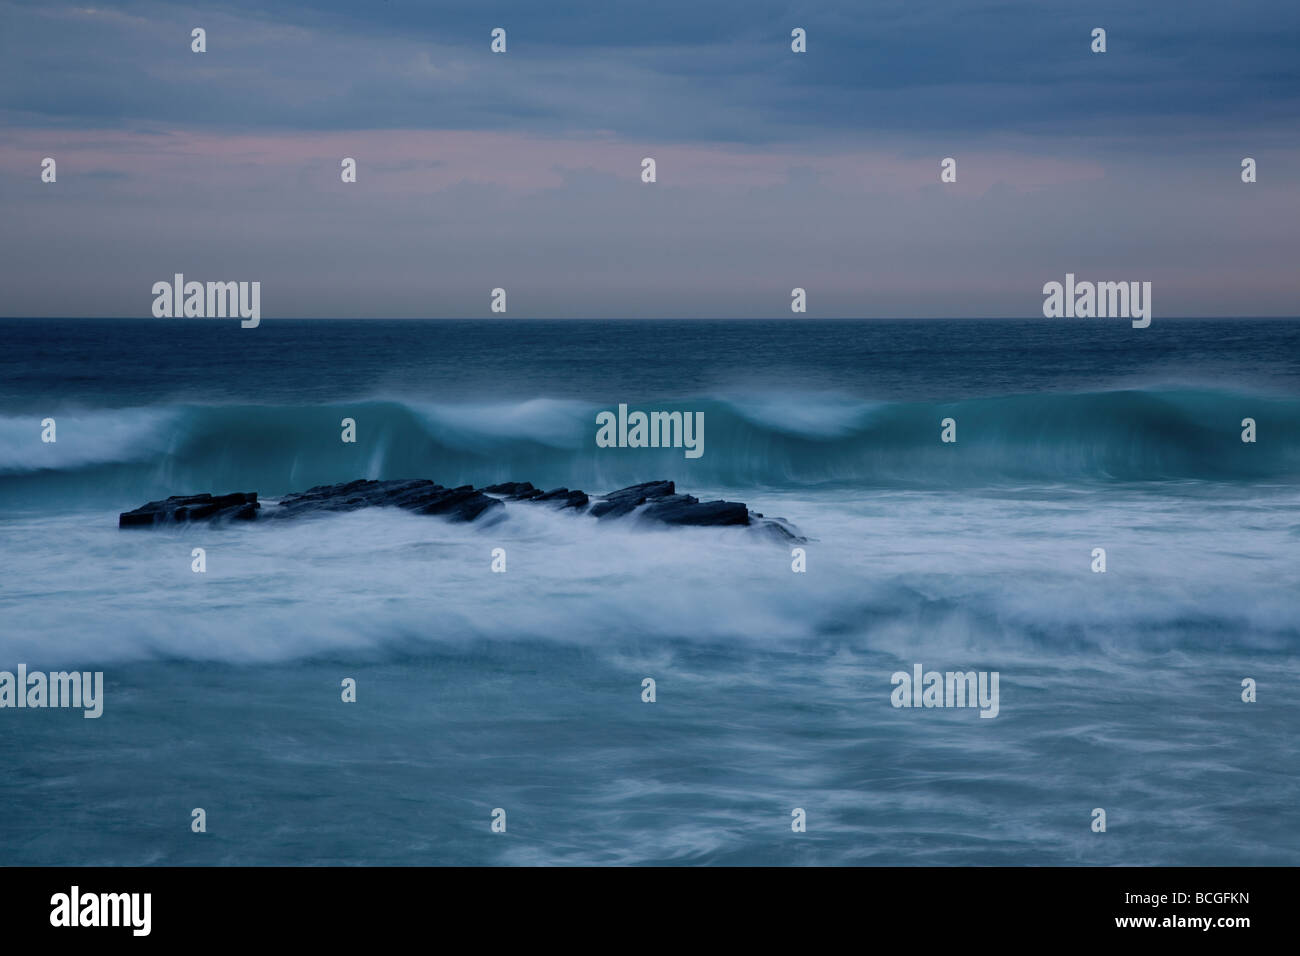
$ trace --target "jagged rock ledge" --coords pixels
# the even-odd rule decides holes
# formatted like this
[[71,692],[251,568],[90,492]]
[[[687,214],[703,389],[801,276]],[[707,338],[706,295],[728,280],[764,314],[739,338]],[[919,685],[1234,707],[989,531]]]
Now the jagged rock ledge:
[[231,521],[278,520],[316,513],[352,511],[368,507],[395,507],[421,514],[438,515],[454,521],[472,521],[505,513],[505,502],[546,506],[586,514],[602,521],[628,516],[669,525],[718,526],[746,526],[786,541],[806,541],[786,521],[749,510],[744,503],[718,500],[703,503],[693,496],[676,492],[674,481],[652,481],[624,488],[593,499],[583,491],[560,488],[545,492],[528,482],[506,482],[477,489],[469,485],[449,489],[427,479],[391,480],[361,480],[312,488],[308,491],[287,495],[263,509],[256,492],[175,496],[147,504],[119,515],[119,528],[201,521],[216,523]]

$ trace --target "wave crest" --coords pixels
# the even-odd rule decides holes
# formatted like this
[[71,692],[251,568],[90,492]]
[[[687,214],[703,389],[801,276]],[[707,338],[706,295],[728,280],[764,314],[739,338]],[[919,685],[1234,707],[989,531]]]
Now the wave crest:
[[[540,398],[514,403],[410,403],[384,399],[314,406],[182,405],[58,414],[58,443],[42,444],[38,417],[0,417],[0,500],[58,496],[136,500],[153,495],[214,490],[255,490],[267,496],[355,478],[429,477],[449,485],[518,479],[603,490],[657,477],[672,478],[696,487],[799,487],[838,482],[869,487],[934,487],[1086,481],[1293,481],[1300,473],[1300,400],[1208,390],[1170,389],[1017,395],[950,402],[881,402],[826,395],[773,395],[630,403],[631,409],[705,412],[705,454],[689,461],[680,449],[597,449],[595,413],[614,406]],[[957,443],[940,442],[940,422],[949,417],[957,422]],[[1241,442],[1241,420],[1249,416],[1257,422],[1258,442]],[[340,441],[342,419],[357,420],[357,443]]]

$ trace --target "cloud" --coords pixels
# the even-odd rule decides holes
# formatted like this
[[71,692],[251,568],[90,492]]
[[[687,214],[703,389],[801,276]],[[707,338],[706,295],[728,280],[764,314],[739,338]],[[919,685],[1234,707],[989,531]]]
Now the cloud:
[[[198,278],[262,280],[266,316],[486,316],[489,289],[508,287],[512,316],[783,316],[792,286],[807,287],[812,316],[1036,315],[1042,283],[1070,272],[1155,281],[1159,314],[1293,314],[1300,186],[1296,48],[1300,7],[1270,0],[1241,11],[1203,0],[1180,4],[1179,14],[1116,1],[1064,8],[1033,2],[732,3],[577,4],[333,2],[183,6],[132,1],[101,8],[0,1],[0,195],[9,228],[0,232],[7,315],[147,315],[150,284],[179,271]],[[1260,182],[1241,184],[1238,163],[1246,154],[1260,160]],[[789,29],[808,29],[809,54],[790,53]],[[39,182],[41,157],[58,158],[58,184]],[[488,52],[492,27],[509,30],[509,53]],[[938,183],[942,157],[958,158],[958,183]],[[1109,53],[1089,53],[1089,31],[1107,27]],[[339,182],[341,157],[358,159],[358,183]],[[208,53],[189,52],[191,27],[208,30]],[[640,183],[642,157],[657,159],[659,183]]]
[[[110,10],[4,3],[7,30],[0,37],[0,107],[25,124],[138,126],[149,123],[309,129],[387,128],[490,129],[569,135],[598,132],[670,142],[788,142],[836,138],[862,141],[878,134],[971,137],[1016,131],[1045,136],[1087,128],[1097,135],[1199,131],[1207,137],[1245,128],[1291,129],[1300,93],[1300,8],[1289,0],[1264,0],[1245,18],[1237,8],[1208,0],[1183,2],[1175,19],[1162,7],[1109,2],[1062,7],[1029,0],[924,4],[901,0],[872,3],[699,3],[612,4],[602,1],[553,6],[515,2],[463,4],[311,2],[184,7],[131,1]],[[489,32],[496,25],[508,29],[511,47],[505,56],[489,53]],[[1099,24],[1109,30],[1109,51],[1101,56],[1089,51],[1090,30]],[[791,54],[788,35],[795,24],[808,30],[809,53]],[[188,31],[197,24],[208,30],[208,53],[190,53]]]

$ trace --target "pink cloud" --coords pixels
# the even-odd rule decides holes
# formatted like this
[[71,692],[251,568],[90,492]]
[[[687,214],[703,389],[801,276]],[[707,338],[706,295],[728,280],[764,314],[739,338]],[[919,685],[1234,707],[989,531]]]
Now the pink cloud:
[[[275,134],[179,130],[157,133],[12,129],[0,147],[0,168],[8,175],[37,177],[42,156],[56,157],[61,181],[88,171],[119,173],[135,183],[236,188],[277,176],[318,177],[321,188],[338,184],[339,161],[346,156],[358,160],[359,178],[368,191],[407,195],[434,192],[468,182],[527,192],[560,188],[567,172],[591,171],[636,183],[644,156],[656,159],[659,188],[748,189],[781,186],[795,170],[814,176],[822,186],[848,193],[905,192],[938,185],[941,155],[919,156],[888,150],[799,151],[786,148],[757,150],[724,145],[668,145],[593,137],[575,140],[486,131],[369,130],[338,132],[292,132]],[[1028,154],[1005,150],[952,150],[958,161],[958,182],[944,187],[960,195],[979,195],[998,183],[1021,190],[1102,178],[1105,172],[1099,162]]]

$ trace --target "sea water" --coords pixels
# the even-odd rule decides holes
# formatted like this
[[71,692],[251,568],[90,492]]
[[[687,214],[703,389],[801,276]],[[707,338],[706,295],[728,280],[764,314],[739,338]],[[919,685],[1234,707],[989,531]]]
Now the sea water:
[[[78,710],[0,709],[0,864],[1300,864],[1296,729],[1300,724],[1300,322],[1163,320],[1144,330],[1087,320],[852,322],[263,321],[256,330],[217,320],[2,320],[0,339],[0,670],[103,671],[103,716],[87,721]],[[165,495],[256,490],[263,498],[356,478],[428,477],[448,486],[515,480],[601,492],[660,477],[703,499],[740,500],[806,534],[806,573],[791,573],[791,547],[731,528],[651,528],[512,503],[504,520],[480,526],[378,509],[286,522],[119,531],[116,514]],[[597,447],[596,414],[620,404],[704,414],[707,451]],[[999,672],[999,711],[893,708],[891,674],[925,670]],[[357,443],[340,442],[341,419],[356,420]],[[508,572],[491,572],[492,549],[506,549]],[[491,832],[494,808],[507,810],[507,833]],[[792,809],[806,811],[807,833],[791,832]],[[57,421],[57,442],[40,441],[43,419]],[[1240,441],[1245,417],[1257,421],[1257,442]],[[206,573],[191,571],[193,548],[206,549]],[[1257,703],[1242,702],[1243,679],[1257,681]],[[939,440],[944,418],[956,421],[956,443]],[[1092,832],[1093,809],[1107,810],[1107,832]],[[356,680],[356,703],[341,702],[343,679]],[[205,809],[207,832],[191,831],[193,809]],[[1106,573],[1092,571],[1094,548],[1106,549]],[[656,701],[642,701],[643,678],[655,679]]]

